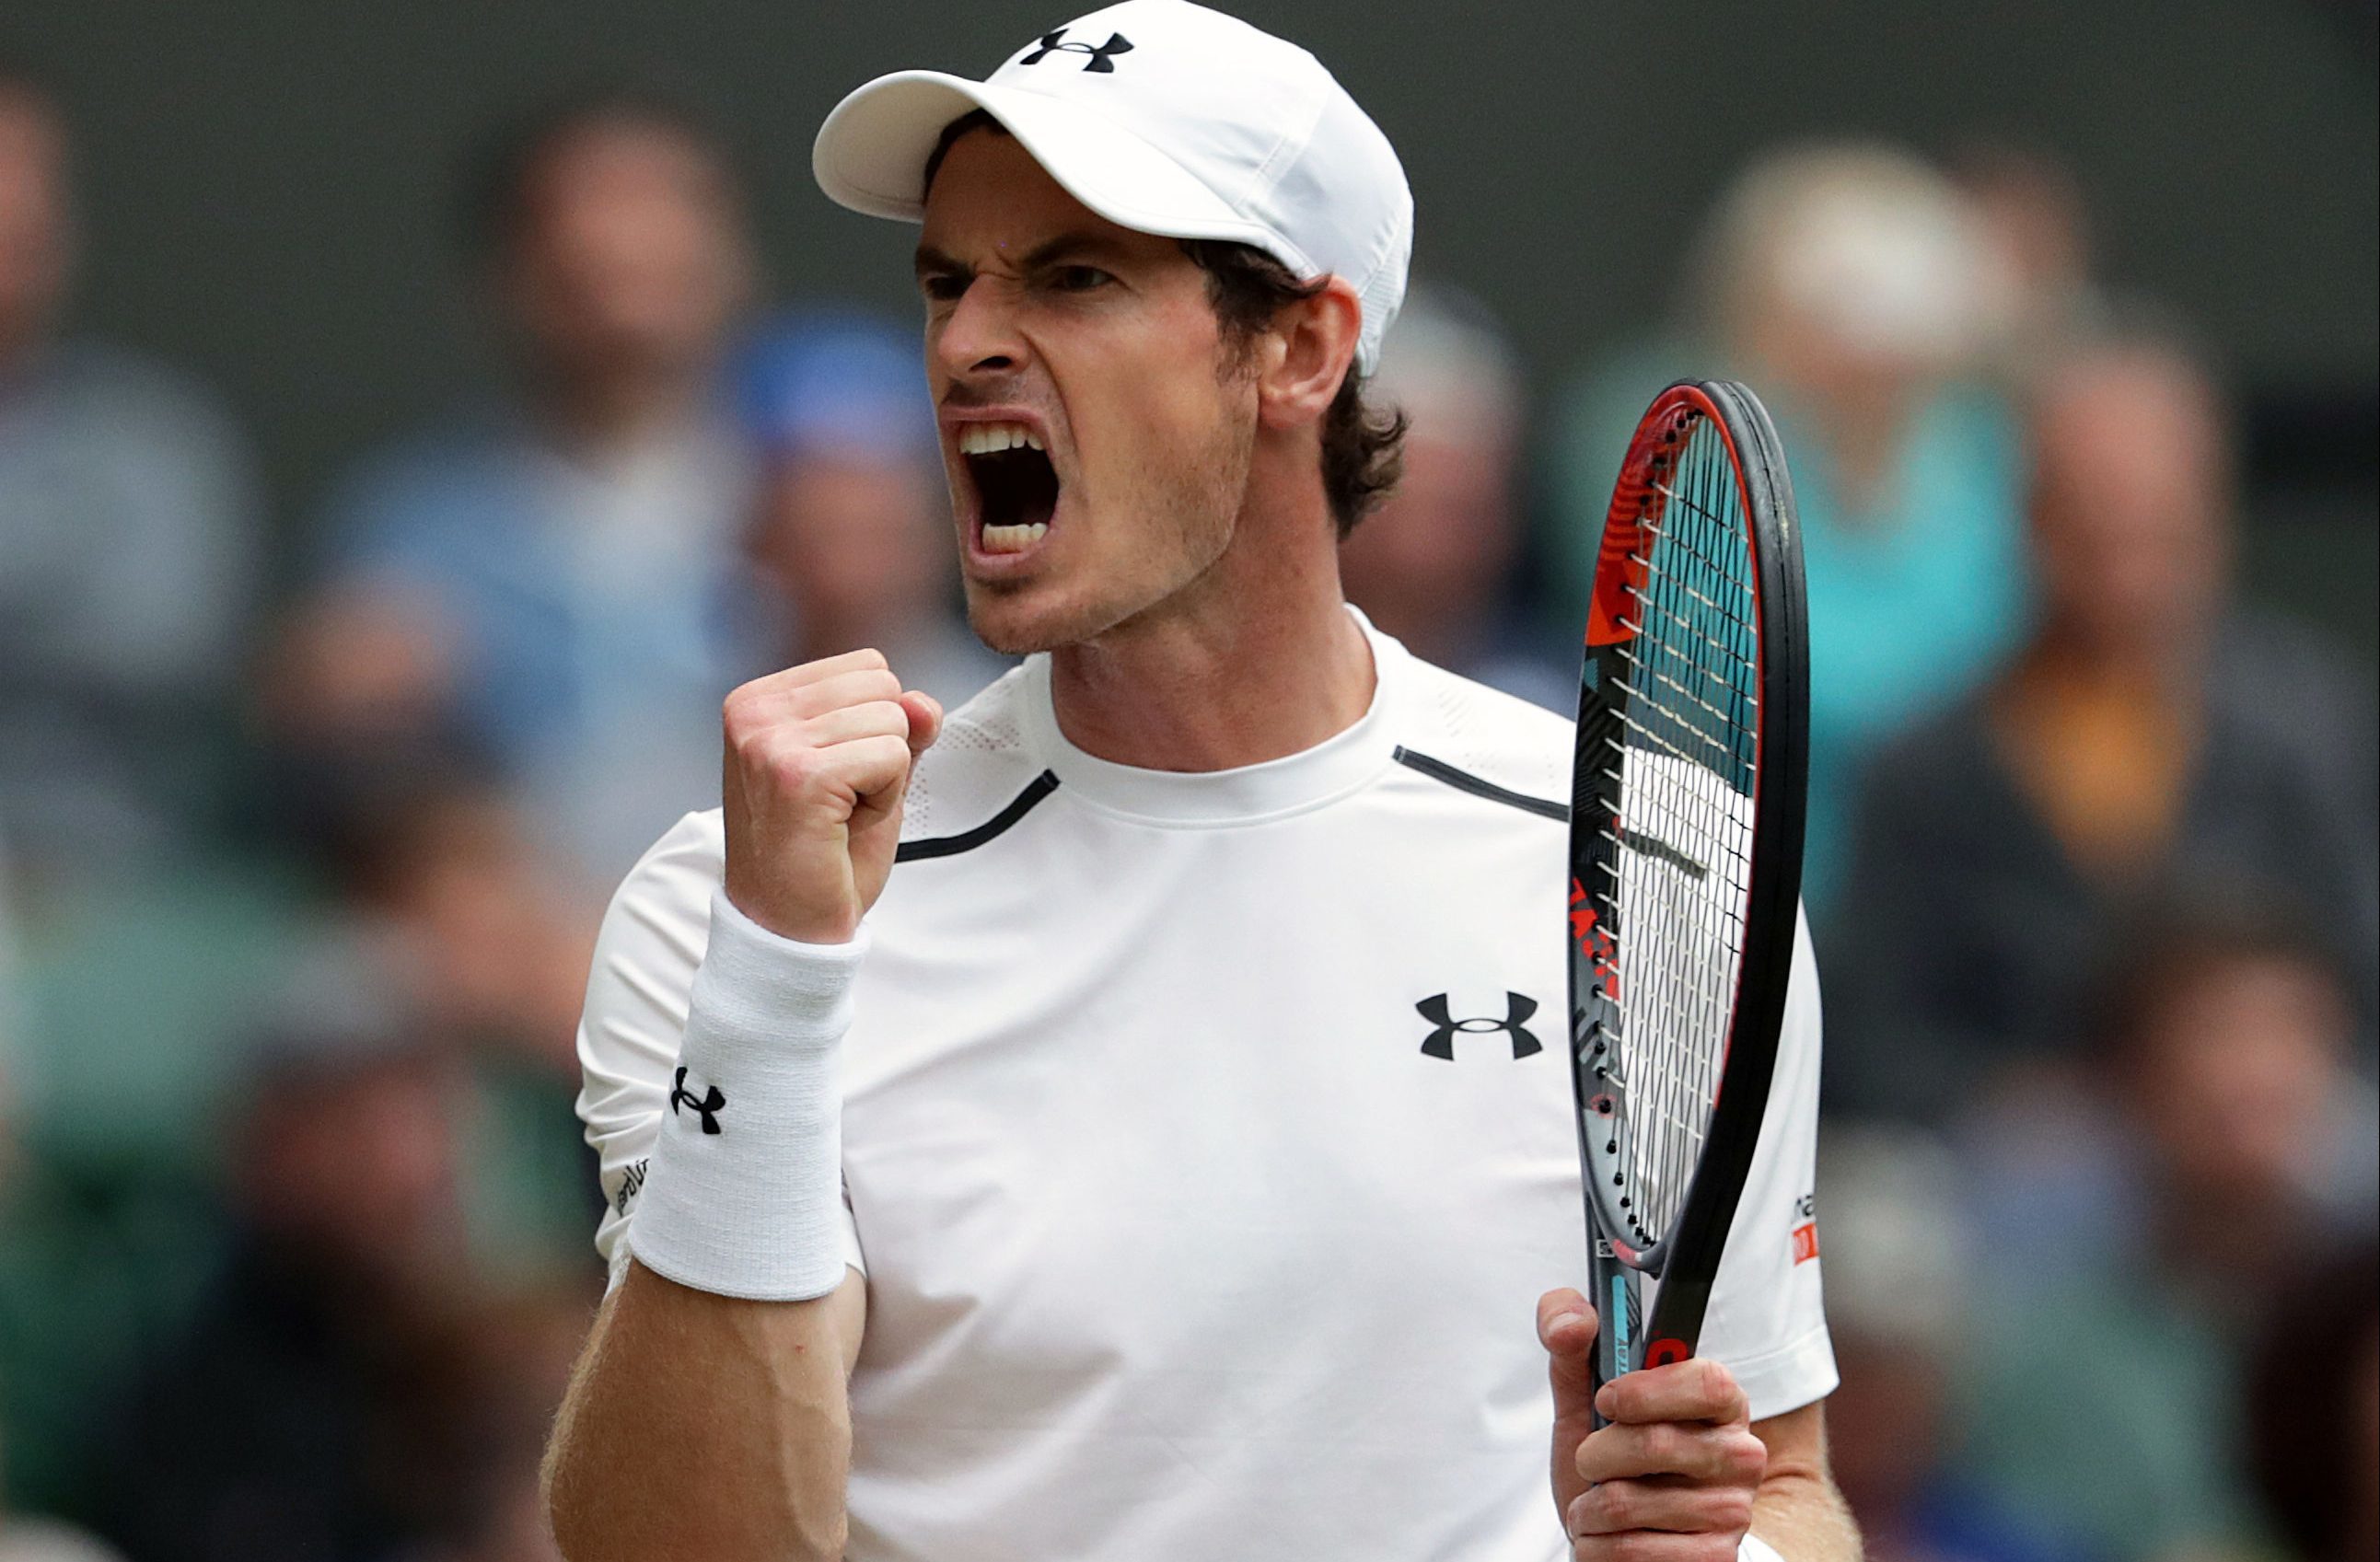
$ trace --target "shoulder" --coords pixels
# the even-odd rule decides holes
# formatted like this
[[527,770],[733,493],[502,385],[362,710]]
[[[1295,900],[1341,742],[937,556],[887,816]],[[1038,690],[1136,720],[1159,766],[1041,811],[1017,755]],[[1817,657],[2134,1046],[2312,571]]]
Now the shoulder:
[[331,491],[327,518],[334,548],[371,550],[424,532],[453,532],[449,542],[468,546],[473,538],[515,520],[521,507],[509,502],[523,479],[519,454],[491,417],[463,412],[443,422],[412,431],[363,456],[344,473]]
[[[635,978],[661,963],[688,970],[698,963],[707,938],[712,896],[724,880],[724,834],[722,810],[713,808],[687,814],[646,852],[615,890],[603,920],[596,961],[596,982],[602,983],[608,972]],[[935,746],[918,759],[905,802],[904,845],[972,831],[989,821],[1035,781],[1040,770],[1026,752],[1016,718],[1018,671],[1013,670],[949,716]]]
[[707,942],[711,898],[723,880],[724,840],[722,812],[716,808],[687,814],[644,854],[615,890],[600,927],[589,995],[590,1010],[610,982],[622,982],[631,988],[642,987],[656,969],[677,968],[690,975]]
[[1027,793],[1040,780],[1043,766],[1032,757],[1024,736],[1021,711],[1026,670],[1013,668],[948,716],[939,739],[916,764],[905,805],[903,838],[905,852],[929,841],[946,840],[982,828]]
[[2222,648],[2210,666],[2209,684],[2220,716],[2282,751],[2298,750],[2321,743],[2346,744],[2361,736],[2368,747],[2373,707],[2370,687],[2337,647],[2304,624],[2267,611],[2242,609],[2230,614],[2222,627]]
[[1922,718],[1886,740],[1864,767],[1867,790],[1877,797],[1927,799],[1969,793],[1997,764],[1990,739],[1992,684],[1976,686],[1948,705]]
[[1573,722],[1533,703],[1411,657],[1399,755],[1409,767],[1429,770],[1416,761],[1427,760],[1500,791],[1560,805],[1570,795]]
[[64,405],[117,432],[135,432],[152,438],[171,438],[193,444],[232,444],[237,439],[232,419],[220,397],[195,377],[163,361],[109,343],[84,340],[67,344],[59,351],[50,379]]

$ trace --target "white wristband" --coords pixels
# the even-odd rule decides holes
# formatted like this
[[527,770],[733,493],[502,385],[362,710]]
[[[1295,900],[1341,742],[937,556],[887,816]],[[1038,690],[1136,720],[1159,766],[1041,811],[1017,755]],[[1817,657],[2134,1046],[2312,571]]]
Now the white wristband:
[[868,940],[865,928],[847,945],[816,945],[783,938],[758,926],[735,908],[722,890],[714,896],[709,947],[692,987],[690,1009],[668,1106],[627,1237],[637,1261],[668,1278],[715,1294],[756,1300],[803,1300],[828,1294],[841,1283],[844,1270],[841,1161],[841,1041],[852,1020],[852,988]]
[[1767,1542],[1747,1532],[1739,1543],[1737,1562],[1785,1562],[1780,1554]]

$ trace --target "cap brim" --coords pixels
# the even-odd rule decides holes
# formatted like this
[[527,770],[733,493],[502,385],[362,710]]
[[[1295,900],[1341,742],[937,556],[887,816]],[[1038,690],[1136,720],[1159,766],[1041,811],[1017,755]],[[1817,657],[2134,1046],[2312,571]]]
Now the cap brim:
[[1061,186],[1093,212],[1125,228],[1166,236],[1238,241],[1260,247],[1305,276],[1316,269],[1303,254],[1287,253],[1281,236],[1242,215],[1177,163],[1118,123],[1079,104],[1025,89],[975,81],[937,72],[906,71],[882,77],[853,91],[827,116],[813,145],[813,174],[831,200],[865,214],[915,222],[924,217],[924,168],[945,127],[977,108],[995,117]]

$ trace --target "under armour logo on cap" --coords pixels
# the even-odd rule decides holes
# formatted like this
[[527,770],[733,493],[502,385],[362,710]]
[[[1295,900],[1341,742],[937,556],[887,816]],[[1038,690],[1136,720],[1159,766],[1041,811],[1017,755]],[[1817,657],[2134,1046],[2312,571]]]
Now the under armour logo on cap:
[[1096,47],[1081,42],[1062,42],[1067,29],[1062,28],[1043,35],[1037,49],[1022,57],[1017,63],[1022,66],[1034,66],[1053,53],[1065,52],[1079,53],[1089,56],[1082,69],[1093,73],[1113,73],[1114,67],[1111,56],[1131,51],[1134,46],[1122,33],[1111,32],[1106,43]]
[[1502,1032],[1509,1034],[1515,1061],[1541,1051],[1541,1042],[1523,1025],[1539,1008],[1537,1001],[1516,992],[1507,991],[1508,1013],[1503,1020],[1477,1016],[1458,1021],[1449,1017],[1449,994],[1433,995],[1415,1004],[1417,1011],[1437,1028],[1420,1046],[1424,1055],[1452,1061],[1455,1035]]
[[704,1096],[698,1098],[685,1087],[688,1070],[681,1065],[676,1069],[674,1087],[669,1103],[672,1113],[676,1114],[682,1105],[691,1108],[701,1118],[701,1132],[715,1136],[722,1132],[716,1114],[725,1106],[726,1098],[715,1084],[709,1087]]

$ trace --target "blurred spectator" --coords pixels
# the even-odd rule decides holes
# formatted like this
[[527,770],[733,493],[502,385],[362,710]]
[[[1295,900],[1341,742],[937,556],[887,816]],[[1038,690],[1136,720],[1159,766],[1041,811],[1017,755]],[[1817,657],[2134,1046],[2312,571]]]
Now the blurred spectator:
[[1981,1253],[1962,1212],[1960,1168],[1939,1144],[1907,1130],[1833,1130],[1827,1138],[1816,1196],[1828,1319],[1842,1385],[1828,1402],[1828,1435],[1834,1477],[1861,1522],[1864,1554],[1872,1562],[2049,1562],[2091,1555],[2036,1516],[1980,1485],[1961,1466],[1954,1415],[1959,1386],[1972,1363]]
[[587,1237],[593,1162],[574,1108],[579,1077],[574,1041],[592,943],[593,925],[526,837],[515,812],[459,774],[389,801],[350,842],[341,866],[346,911],[371,926],[411,972],[424,1024],[457,1044],[469,1082],[470,1109],[457,1113],[472,1253],[492,1278],[516,1285],[598,1272]]
[[585,1287],[533,1291],[477,1311],[472,1314],[470,1350],[475,1382],[468,1401],[480,1428],[475,1441],[482,1455],[473,1473],[477,1488],[472,1512],[451,1542],[426,1554],[420,1562],[563,1562],[550,1534],[539,1484],[540,1465],[553,1415],[588,1333],[601,1283]]
[[2090,224],[2082,195],[2070,169],[2043,151],[2006,145],[1985,144],[1969,148],[1950,164],[1950,174],[1969,202],[1988,269],[1984,352],[2004,385],[2022,388],[2081,335],[2106,327],[2107,308],[2092,276]]
[[200,388],[141,357],[64,333],[76,242],[67,127],[57,106],[38,84],[0,67],[0,814],[23,872],[38,879],[101,880],[152,866],[212,825],[213,792],[255,575],[256,517],[244,452],[219,405]]
[[2250,1386],[2250,1463],[2268,1515],[2297,1562],[2362,1562],[2380,1554],[2380,1249],[2368,1234],[2326,1262],[2301,1265],[2295,1255],[2285,1261],[2294,1277],[2262,1328]]
[[1506,339],[1482,307],[1463,296],[1424,288],[1410,294],[1384,344],[1372,394],[1410,418],[1401,481],[1385,503],[1357,527],[1340,551],[1346,593],[1378,625],[1429,661],[1566,714],[1577,709],[1576,671],[1532,642],[1527,624],[1512,610],[1511,587],[1521,541],[1516,477],[1527,417],[1523,375]]
[[265,1037],[230,1153],[235,1256],[191,1330],[165,1345],[137,1392],[110,1461],[101,1519],[136,1562],[372,1562],[462,1529],[471,1520],[479,1423],[462,1411],[467,1381],[460,1350],[472,1277],[462,1253],[454,1075],[377,951],[345,941],[328,945],[297,971]]
[[2008,1064],[2070,1052],[2090,976],[2119,905],[2168,886],[2211,902],[2216,885],[2288,890],[2355,969],[2358,1011],[2370,1020],[2380,912],[2376,907],[2373,700],[2322,648],[2232,601],[2233,488],[2224,415],[2204,374],[2168,346],[2119,341],[2082,350],[2046,377],[2034,411],[2036,465],[2030,508],[2042,624],[2024,651],[1989,684],[1897,743],[1874,767],[1862,812],[1856,862],[1829,941],[1829,1103],[1837,1109],[1941,1117]]
[[471,755],[494,767],[546,843],[594,884],[607,887],[676,816],[716,799],[718,699],[755,666],[754,624],[736,551],[750,505],[749,464],[721,384],[722,346],[750,289],[753,266],[735,181],[713,139],[676,107],[636,92],[602,91],[539,114],[497,140],[471,193],[472,236],[516,372],[511,398],[366,466],[333,508],[327,573],[284,643],[270,706],[283,735],[318,768],[302,792],[325,785],[334,799],[406,751]]
[[[2327,953],[2240,904],[2191,902],[2192,911],[2135,929],[2108,988],[2091,1083],[2137,1178],[2136,1223],[2088,1239],[2005,1211],[1998,1224],[2023,1236],[1995,1246],[2008,1261],[1989,1276],[1970,1432],[1977,1470],[2046,1521],[2073,1527],[2116,1559],[2256,1556],[2267,1544],[2244,1472],[2245,1354],[2255,1326],[2301,1254],[2321,1252],[2374,1219],[2375,1119],[2372,1086],[2350,1069],[2350,1001]],[[2089,1239],[2095,1262],[2053,1284],[2037,1273],[2027,1253]],[[2006,1196],[1988,1165],[1972,1179],[1985,1198]],[[2033,1108],[2023,1097],[2001,1104],[2007,1115]]]
[[1560,525],[1548,548],[1564,601],[1585,602],[1612,481],[1634,425],[1654,394],[1675,379],[1729,375],[1748,381],[1774,414],[1785,443],[1803,527],[1812,632],[1812,745],[1805,893],[1820,914],[1832,902],[1848,842],[1851,781],[1872,746],[1922,711],[1953,696],[2013,643],[2023,619],[2017,438],[1999,398],[1978,382],[1996,286],[1970,210],[1954,187],[1921,161],[1884,146],[1844,145],[1780,151],[1752,166],[1720,201],[1701,242],[1698,290],[1681,338],[1630,351],[1600,366],[1573,396],[1555,433]]
[[789,620],[789,638],[779,659],[786,666],[867,647],[881,650],[905,682],[954,708],[1000,674],[1007,663],[983,648],[954,612],[955,554],[935,423],[917,336],[853,313],[822,313],[781,321],[755,338],[743,356],[740,376],[745,418],[765,457],[750,552]]

